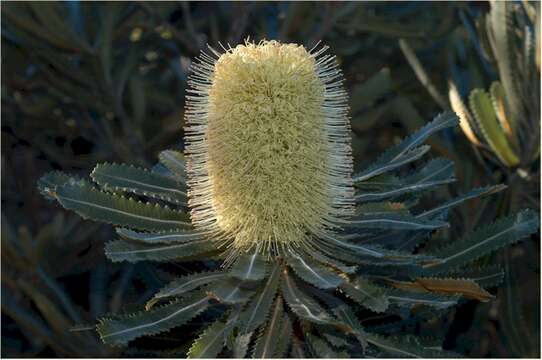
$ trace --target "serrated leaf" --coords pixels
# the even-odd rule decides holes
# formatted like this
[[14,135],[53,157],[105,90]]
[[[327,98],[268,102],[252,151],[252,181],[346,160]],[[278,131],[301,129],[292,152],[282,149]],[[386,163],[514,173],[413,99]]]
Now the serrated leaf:
[[236,358],[245,358],[246,354],[248,353],[248,349],[253,333],[252,332],[245,334],[236,336],[233,348],[233,357]]
[[384,229],[389,230],[434,230],[443,227],[449,226],[449,224],[445,222],[436,220],[434,221],[430,221],[414,217],[414,216],[403,213],[393,214],[395,213],[390,213],[384,214],[373,215],[369,214],[353,217],[344,227],[353,228]]
[[516,83],[516,68],[514,62],[515,53],[510,48],[510,44],[514,35],[514,30],[511,25],[512,21],[510,8],[511,4],[496,2],[492,2],[490,11],[487,17],[488,35],[494,56],[498,61],[496,62],[499,72],[499,78],[504,88],[506,95],[507,106],[513,119],[517,119],[521,118],[522,108],[521,96]]
[[260,280],[264,278],[267,272],[268,268],[268,263],[257,249],[253,254],[244,254],[240,255],[230,270],[230,275],[236,278],[243,280],[255,281]]
[[89,218],[95,221],[100,221],[116,225],[125,226],[132,228],[144,230],[166,230],[191,227],[186,214],[153,204],[147,203],[143,203],[116,195],[101,192],[95,189],[86,182],[81,181],[76,183],[67,183],[56,189],[54,196],[64,208],[74,211],[84,218]]
[[398,183],[392,184],[384,189],[377,192],[362,191],[355,198],[357,202],[378,201],[397,197],[406,194],[413,194],[417,192],[424,191],[440,185],[447,184],[454,181],[453,162],[446,159],[439,158],[431,161],[418,172],[402,180]]
[[342,334],[338,333],[337,334],[326,331],[327,332],[322,332],[322,335],[333,347],[338,348],[343,348],[348,346],[348,342],[344,336]]
[[311,260],[307,253],[303,257],[296,253],[291,252],[286,258],[288,264],[300,278],[317,287],[323,289],[334,289],[342,283],[343,279],[337,274],[330,269],[328,269],[323,265],[315,261]]
[[76,183],[82,181],[81,179],[69,175],[60,171],[53,171],[44,175],[38,180],[37,185],[40,193],[48,199],[52,200],[56,199],[54,195],[58,187],[62,186],[67,183]]
[[363,306],[375,312],[380,313],[385,311],[389,304],[388,300],[383,290],[368,280],[360,278],[351,283],[344,283],[341,287],[346,294],[353,300]]
[[179,181],[183,181],[186,177],[186,170],[185,159],[183,154],[177,151],[171,150],[166,150],[159,153],[159,161],[174,174],[176,175]]
[[431,135],[436,132],[446,128],[456,126],[458,122],[457,116],[450,112],[445,112],[440,114],[433,120],[395,146],[386,151],[376,162],[360,174],[354,175],[354,181],[359,182],[391,170],[418,159],[429,150],[428,146],[418,146]]
[[226,278],[227,274],[221,271],[215,271],[213,272],[208,272],[186,275],[174,280],[161,289],[158,293],[154,295],[153,299],[148,302],[146,306],[147,309],[161,299],[174,296],[179,296],[205,285],[221,280]]
[[118,319],[101,319],[97,329],[103,342],[107,344],[118,345],[125,344],[132,340],[141,336],[158,334],[185,323],[195,317],[209,306],[208,297],[197,294],[188,298],[171,303],[154,309],[150,311],[137,313],[123,316]]
[[210,240],[205,239],[179,244],[175,244],[151,245],[121,240],[108,242],[105,247],[105,252],[107,257],[114,262],[125,261],[131,262],[146,261],[160,261],[179,260],[184,258],[188,258],[205,253],[208,253],[216,250],[216,244]]
[[209,232],[182,230],[178,230],[147,233],[149,232],[139,232],[124,228],[117,228],[116,230],[117,234],[126,239],[137,241],[149,244],[162,244],[183,243],[202,240],[208,238]]
[[209,293],[213,298],[222,303],[229,304],[237,304],[246,302],[250,298],[253,293],[253,291],[247,289],[241,288],[241,282],[233,279],[229,279],[216,285],[209,289]]
[[447,296],[431,293],[427,293],[408,291],[397,289],[386,289],[385,292],[387,298],[391,304],[404,307],[411,308],[415,306],[428,306],[437,309],[445,309],[456,305],[459,298],[458,296]]
[[470,142],[480,147],[482,144],[479,139],[481,137],[478,129],[476,124],[473,119],[473,117],[464,103],[455,84],[451,80],[449,83],[449,99],[451,106],[454,111],[458,116],[460,120],[459,124],[463,132]]
[[502,129],[507,136],[508,140],[512,141],[512,136],[515,125],[511,123],[512,118],[507,112],[505,101],[506,96],[502,85],[499,81],[494,81],[491,85],[489,90],[494,112],[495,112],[498,121]]
[[394,282],[391,284],[397,288],[413,291],[423,291],[437,293],[447,295],[460,295],[467,298],[476,300],[486,302],[494,298],[493,296],[478,285],[473,279],[436,278],[419,278],[412,282]]
[[319,250],[325,252],[330,256],[339,258],[349,262],[360,264],[373,264],[382,266],[387,265],[399,266],[430,262],[434,260],[431,256],[388,250],[374,245],[370,246],[359,245],[343,240],[336,239],[332,237],[327,237],[325,241],[315,240],[319,246]]
[[344,358],[345,354],[341,352],[339,353],[337,352],[323,340],[319,338],[314,335],[309,334],[306,338],[307,341],[315,358]]
[[502,247],[514,243],[527,236],[537,231],[539,227],[539,218],[538,214],[531,210],[524,210],[514,215],[501,219],[490,225],[481,228],[468,235],[462,239],[443,249],[431,254],[440,259],[438,263],[429,264],[425,266],[425,273],[429,275],[442,273],[452,270],[477,259]]
[[427,145],[423,145],[408,151],[397,158],[384,163],[377,164],[370,167],[366,170],[358,174],[354,175],[354,182],[359,183],[374,177],[394,170],[402,166],[415,161],[419,159],[429,151],[430,147]]
[[494,266],[490,266],[480,267],[471,268],[449,273],[447,275],[457,278],[467,278],[472,280],[479,284],[481,287],[486,288],[497,286],[501,284],[504,278],[504,272],[499,266],[493,265]]
[[289,315],[286,313],[284,313],[283,318],[282,325],[279,331],[281,335],[275,345],[274,352],[274,357],[279,358],[284,358],[287,353],[289,348],[292,341],[292,336],[293,330],[291,321]]
[[395,202],[386,201],[382,202],[376,202],[361,204],[357,205],[356,209],[358,214],[363,215],[370,214],[379,215],[393,213],[395,214],[400,213],[404,213],[409,214],[409,211],[405,204],[400,202]]
[[376,347],[383,352],[394,357],[430,358],[453,357],[457,357],[457,355],[441,349],[425,347],[418,342],[414,336],[382,336],[371,333],[367,337],[368,343]]
[[152,172],[160,175],[166,177],[170,178],[176,181],[177,181],[177,179],[176,175],[172,173],[169,169],[162,164],[162,163],[159,162],[154,165],[153,166],[151,169]]
[[417,218],[440,218],[439,214],[440,215],[449,209],[459,205],[468,200],[476,198],[482,198],[489,195],[492,195],[503,190],[507,188],[507,186],[502,184],[490,186],[474,189],[464,194],[450,200],[443,204],[432,209],[428,210],[416,215]]
[[315,249],[311,249],[310,253],[312,257],[318,261],[323,263],[341,272],[348,274],[352,274],[356,272],[359,266],[348,266],[341,262],[325,255],[319,251]]
[[340,300],[336,297],[326,293],[319,292],[318,296],[320,297],[331,310],[332,312],[338,320],[340,322],[346,327],[343,331],[353,335],[358,341],[363,348],[365,348],[367,344],[365,338],[365,331],[359,320],[356,316],[351,308],[347,304]]
[[485,91],[481,89],[476,89],[471,92],[469,99],[469,102],[475,118],[480,128],[485,139],[497,157],[507,166],[515,166],[520,163],[517,155],[510,145],[497,119],[489,97]]
[[276,264],[272,269],[267,281],[257,290],[257,294],[255,296],[249,303],[248,307],[243,312],[240,317],[240,324],[241,333],[248,333],[253,331],[264,322],[270,309],[273,300],[277,291],[279,281],[281,272],[282,266]]
[[187,197],[182,185],[177,181],[171,178],[140,168],[123,164],[115,164],[103,163],[96,166],[90,175],[93,180],[106,190],[117,192],[127,192],[159,199],[177,204],[185,205]]
[[293,278],[286,272],[283,274],[282,289],[282,294],[287,304],[294,313],[301,318],[319,324],[332,324],[336,323],[335,321],[324,309],[308,296],[301,291],[295,283]]
[[226,325],[223,321],[217,320],[203,332],[192,344],[188,352],[188,358],[216,358],[224,346],[224,336]]
[[281,357],[282,355],[277,354],[278,350],[276,346],[280,338],[289,337],[288,330],[291,334],[291,326],[288,318],[284,311],[281,297],[279,296],[275,301],[271,315],[268,322],[261,329],[259,336],[256,341],[253,353],[253,358],[266,358]]

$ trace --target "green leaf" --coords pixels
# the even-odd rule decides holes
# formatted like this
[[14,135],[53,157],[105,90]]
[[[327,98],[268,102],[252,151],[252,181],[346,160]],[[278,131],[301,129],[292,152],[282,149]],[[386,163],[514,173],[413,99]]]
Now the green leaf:
[[363,215],[359,215],[348,221],[345,227],[358,228],[382,229],[391,230],[434,230],[443,227],[449,227],[448,223],[441,221],[430,221],[414,217],[414,216],[403,213],[395,214],[389,213],[387,214],[381,214],[373,215],[369,214]]
[[380,313],[385,311],[389,304],[388,300],[382,288],[365,279],[358,278],[352,283],[344,283],[341,287],[350,298],[361,305],[375,312]]
[[515,152],[510,145],[506,136],[497,119],[489,96],[483,89],[476,89],[471,92],[469,99],[471,109],[485,139],[486,140],[496,156],[507,166],[513,167],[519,164],[519,159]]
[[412,194],[418,192],[427,190],[440,185],[447,184],[454,181],[453,174],[453,162],[442,158],[431,160],[421,171],[404,179],[398,183],[392,183],[384,189],[377,192],[362,191],[356,198],[356,202],[379,201],[386,199],[393,198],[406,194]]
[[184,258],[188,258],[205,253],[208,253],[216,250],[216,244],[209,240],[205,239],[179,244],[150,245],[120,240],[108,242],[105,247],[105,252],[107,257],[114,262],[125,261],[131,262],[146,261],[160,261],[179,260]]
[[251,332],[246,334],[236,336],[233,347],[233,357],[236,358],[245,358],[248,351],[249,346],[253,333]]
[[96,166],[91,174],[93,180],[106,190],[116,192],[127,192],[159,199],[177,204],[185,205],[187,198],[182,184],[169,177],[163,176],[145,169],[122,164],[113,164],[103,163]]
[[279,296],[275,301],[271,315],[267,323],[262,327],[259,335],[256,341],[253,352],[253,358],[265,358],[282,357],[284,354],[277,354],[283,350],[277,346],[281,342],[280,339],[288,341],[292,332],[290,322],[287,315],[284,311],[281,297]]
[[343,352],[338,353],[322,339],[309,333],[307,337],[306,335],[306,340],[310,346],[311,350],[315,358],[348,358],[349,356]]
[[406,291],[398,289],[385,289],[385,293],[387,298],[391,304],[403,307],[411,308],[414,306],[418,306],[422,305],[431,307],[437,309],[445,309],[456,305],[459,298],[459,296],[446,296],[433,293],[422,292]]
[[324,309],[308,296],[299,289],[295,283],[293,278],[287,273],[283,273],[282,290],[282,294],[287,304],[294,313],[301,318],[317,324],[335,324],[336,322]]
[[413,134],[403,140],[402,142],[386,151],[376,162],[360,174],[354,175],[354,182],[360,182],[375,176],[394,169],[405,164],[418,159],[429,150],[428,146],[417,147],[431,135],[436,132],[446,128],[456,126],[458,122],[457,116],[450,112],[444,112],[439,115],[431,122],[427,124]]
[[337,332],[333,333],[326,329],[326,331],[321,331],[322,337],[326,339],[326,341],[330,344],[335,348],[344,348],[348,346],[348,342],[346,336],[345,338],[343,334]]
[[96,221],[100,221],[112,224],[145,230],[166,230],[191,227],[186,214],[153,204],[140,202],[112,194],[103,193],[95,189],[87,182],[70,183],[65,184],[57,189],[54,195],[61,205],[66,208],[74,211],[84,218],[89,218]]
[[332,312],[341,324],[347,328],[341,329],[337,331],[349,333],[355,337],[363,348],[365,348],[367,344],[365,338],[365,331],[352,309],[345,303],[333,295],[320,291],[316,295],[330,308]]
[[269,311],[273,300],[277,291],[279,281],[281,273],[282,266],[276,264],[272,269],[267,281],[257,290],[257,294],[249,303],[248,307],[243,312],[240,317],[240,324],[241,333],[249,333],[253,331],[264,322]]
[[438,263],[430,264],[425,266],[425,274],[438,274],[450,271],[479,258],[504,246],[512,244],[527,236],[536,232],[539,227],[539,215],[531,210],[525,210],[513,215],[499,220],[492,224],[477,230],[460,240],[432,254],[436,257],[440,259]]
[[150,311],[121,316],[119,319],[101,319],[97,327],[99,333],[103,342],[107,344],[118,345],[125,344],[134,339],[141,336],[157,334],[168,330],[174,327],[182,325],[196,316],[209,306],[208,297],[201,294],[197,294],[188,298],[182,300],[176,301],[164,306],[156,308]]
[[244,280],[255,281],[260,280],[264,278],[267,272],[268,268],[268,263],[257,249],[253,254],[241,254],[232,267],[230,271],[230,275],[239,279]]
[[432,219],[436,218],[440,218],[440,214],[444,213],[449,209],[459,205],[468,200],[476,198],[482,198],[489,195],[492,195],[503,190],[507,188],[507,186],[502,184],[490,186],[474,189],[464,194],[450,200],[445,203],[444,204],[416,215],[417,218]]
[[510,11],[511,4],[495,2],[491,4],[491,10],[487,17],[488,33],[491,47],[499,70],[499,78],[506,94],[507,107],[510,111],[511,117],[516,121],[522,117],[522,104],[520,92],[518,88],[516,68],[515,59],[516,55],[510,45],[515,35],[513,26],[512,11]]
[[387,162],[375,164],[359,174],[355,174],[353,179],[355,183],[359,183],[367,180],[374,177],[394,170],[402,166],[420,159],[423,156],[430,150],[430,146],[426,145],[422,145],[406,152],[400,156]]
[[237,304],[246,302],[253,294],[252,290],[245,289],[241,287],[242,283],[237,280],[232,279],[228,279],[209,289],[209,292],[213,298],[222,303],[229,304]]
[[358,268],[357,266],[348,266],[341,262],[325,255],[319,251],[315,249],[311,249],[310,253],[312,257],[318,261],[338,270],[339,271],[348,274],[352,274],[356,272]]
[[155,303],[161,299],[174,296],[179,296],[205,285],[225,279],[227,274],[221,271],[216,271],[212,272],[206,272],[187,275],[174,280],[161,289],[147,304],[146,307],[148,309]]
[[202,240],[208,238],[208,233],[199,231],[189,231],[179,230],[156,232],[149,233],[145,232],[139,232],[124,228],[117,228],[116,230],[117,234],[126,239],[137,241],[149,244],[162,244],[183,243]]
[[428,358],[457,357],[456,354],[433,347],[425,347],[417,341],[417,339],[413,336],[382,336],[371,333],[366,337],[369,344],[374,346],[384,353],[396,357]]
[[193,342],[188,352],[188,358],[216,358],[224,346],[224,336],[226,324],[218,319],[201,334],[198,339]]
[[39,190],[42,195],[51,200],[56,200],[55,195],[57,188],[64,185],[68,183],[76,183],[84,181],[76,177],[73,177],[67,174],[60,171],[53,171],[44,175],[38,180],[37,185]]
[[499,266],[495,265],[491,265],[483,267],[475,267],[452,272],[447,274],[448,275],[455,278],[468,279],[474,280],[477,283],[484,288],[488,288],[500,285],[504,278],[504,272]]
[[323,289],[334,289],[342,283],[343,279],[337,274],[316,261],[311,260],[308,254],[302,254],[305,256],[301,256],[293,252],[291,252],[286,258],[288,264],[300,278],[317,287]]
[[365,264],[372,263],[378,265],[392,265],[396,266],[423,263],[433,260],[432,256],[415,254],[408,252],[401,252],[393,250],[389,250],[375,246],[367,246],[355,244],[341,240],[329,237],[322,241],[318,241],[319,251],[325,251],[328,255],[342,259],[346,261],[361,264]]
[[503,88],[502,84],[498,81],[494,81],[491,85],[489,90],[494,112],[495,112],[497,118],[502,129],[505,133],[508,139],[512,145],[516,145],[513,142],[513,137],[514,129],[516,129],[516,125],[512,121],[514,120],[510,115],[507,110],[506,105],[506,95]]
[[291,343],[292,343],[292,336],[293,330],[291,321],[289,316],[286,312],[284,314],[281,328],[279,329],[280,335],[277,342],[275,344],[274,353],[274,357],[279,358],[285,358]]
[[454,82],[450,80],[449,85],[449,98],[451,106],[455,113],[459,116],[460,122],[460,126],[463,132],[470,142],[476,145],[480,146],[481,144],[480,140],[482,137],[479,129],[470,112],[464,102]]
[[177,151],[171,150],[166,150],[159,153],[159,161],[174,174],[177,176],[179,181],[183,181],[186,177],[186,170],[185,159],[183,154]]

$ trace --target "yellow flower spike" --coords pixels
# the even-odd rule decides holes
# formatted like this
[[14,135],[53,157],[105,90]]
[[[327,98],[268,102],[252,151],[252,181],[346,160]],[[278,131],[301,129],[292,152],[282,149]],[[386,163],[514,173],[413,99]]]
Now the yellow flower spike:
[[328,47],[323,47],[316,51],[308,51],[302,46],[271,41],[263,41],[257,44],[249,42],[226,50],[223,54],[211,49],[216,59],[204,53],[193,66],[187,97],[185,139],[186,146],[189,204],[194,227],[210,231],[221,242],[219,246],[230,247],[229,257],[233,258],[241,252],[257,249],[269,257],[310,244],[311,237],[329,237],[343,221],[354,213],[354,193],[352,175],[351,139],[346,92],[342,89],[342,76],[332,55],[322,55]]

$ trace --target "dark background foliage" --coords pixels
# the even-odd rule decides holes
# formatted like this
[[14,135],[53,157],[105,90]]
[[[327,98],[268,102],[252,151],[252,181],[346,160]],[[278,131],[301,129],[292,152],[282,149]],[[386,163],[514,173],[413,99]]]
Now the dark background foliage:
[[[474,23],[490,6],[486,3],[402,3],[218,2],[139,2],[105,3],[72,1],[60,3],[30,3],[2,2],[2,349],[2,356],[117,356],[121,350],[104,346],[91,328],[97,316],[140,307],[172,272],[185,271],[191,264],[173,265],[156,270],[145,265],[111,264],[103,255],[103,242],[113,237],[110,227],[85,221],[49,203],[36,191],[36,180],[45,172],[56,169],[84,175],[98,162],[123,162],[150,166],[159,151],[168,148],[181,149],[185,87],[189,63],[207,44],[219,48],[218,42],[234,46],[248,37],[253,40],[270,39],[299,43],[311,48],[320,39],[338,56],[350,96],[355,166],[359,170],[382,151],[448,107],[447,82],[452,72],[469,70],[478,59]],[[540,356],[540,291],[539,240],[534,238],[495,256],[504,259],[510,280],[499,290],[497,300],[482,304],[467,300],[441,323],[426,324],[444,333],[444,347],[471,356]],[[539,167],[533,172],[534,185],[510,179],[506,172],[481,157],[457,128],[431,140],[434,151],[455,161],[458,183],[438,194],[442,199],[462,190],[492,183],[509,182],[509,191],[496,197],[470,203],[454,211],[455,223],[446,236],[455,236],[517,208],[518,199],[526,199],[521,205],[539,209],[536,190],[539,185]],[[496,74],[469,72],[464,81],[487,86]],[[168,333],[160,339],[180,348],[186,347],[180,334]],[[430,80],[423,83],[418,80],[420,69]],[[142,356],[137,344],[129,352]],[[463,63],[451,62],[454,55],[464,59]],[[153,348],[152,339],[146,339],[145,348]],[[175,349],[157,353],[166,356],[174,353]]]

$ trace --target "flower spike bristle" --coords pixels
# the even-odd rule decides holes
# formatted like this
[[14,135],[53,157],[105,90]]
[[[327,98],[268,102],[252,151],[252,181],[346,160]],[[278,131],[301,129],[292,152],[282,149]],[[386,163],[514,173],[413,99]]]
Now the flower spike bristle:
[[189,205],[194,226],[211,232],[229,251],[230,259],[241,252],[257,249],[266,256],[276,256],[308,244],[312,237],[329,237],[343,220],[353,214],[354,204],[352,176],[351,136],[348,116],[347,95],[342,86],[342,77],[334,56],[324,54],[328,47],[308,51],[302,46],[271,41],[262,41],[257,44],[246,40],[244,45],[226,48],[222,54],[210,47],[211,54],[202,53],[193,65],[189,83],[190,89],[187,97],[185,139],[186,145]]

